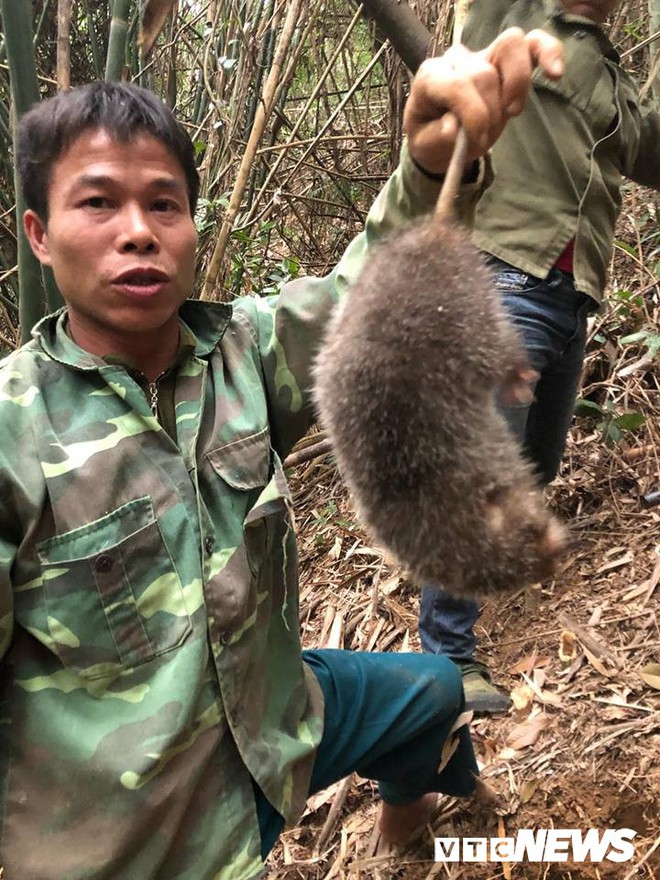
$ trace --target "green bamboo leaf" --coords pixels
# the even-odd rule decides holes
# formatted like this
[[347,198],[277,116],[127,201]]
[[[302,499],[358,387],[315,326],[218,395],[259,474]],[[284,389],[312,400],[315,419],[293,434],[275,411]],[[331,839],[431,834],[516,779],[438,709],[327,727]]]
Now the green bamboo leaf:
[[640,341],[644,340],[647,336],[647,331],[638,331],[638,332],[622,337],[620,341],[623,344],[629,344]]
[[576,401],[575,408],[575,414],[578,416],[583,416],[600,417],[603,413],[601,406],[592,401],[584,399],[580,399]]
[[640,342],[646,346],[649,356],[653,359],[660,350],[660,334],[654,333],[646,330],[642,330],[621,338],[621,344],[630,344]]
[[646,419],[642,413],[636,412],[629,412],[616,417],[614,421],[617,427],[622,430],[635,430],[640,427],[645,423]]
[[607,446],[616,446],[621,440],[623,435],[615,420],[613,420],[606,423],[604,423],[600,426],[603,433],[603,438]]
[[618,248],[623,251],[633,256],[637,257],[637,251],[632,246],[625,242],[621,240],[616,240],[614,244]]

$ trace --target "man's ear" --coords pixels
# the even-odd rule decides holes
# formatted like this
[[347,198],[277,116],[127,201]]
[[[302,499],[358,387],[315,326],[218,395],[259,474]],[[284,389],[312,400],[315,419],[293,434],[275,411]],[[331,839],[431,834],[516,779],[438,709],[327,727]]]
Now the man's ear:
[[51,259],[48,244],[47,230],[45,225],[37,214],[33,210],[27,209],[23,216],[23,221],[24,229],[32,250],[34,254],[41,263],[45,265],[51,265]]

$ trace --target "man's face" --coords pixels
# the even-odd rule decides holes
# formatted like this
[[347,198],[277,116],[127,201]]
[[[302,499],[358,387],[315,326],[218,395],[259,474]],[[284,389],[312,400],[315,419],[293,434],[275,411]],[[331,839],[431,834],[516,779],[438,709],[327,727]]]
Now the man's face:
[[601,25],[614,10],[618,4],[620,0],[560,0],[561,4],[566,11],[571,14],[578,15],[588,18]]
[[61,292],[67,304],[72,332],[78,345],[96,354],[133,352],[140,338],[170,340],[178,331],[178,307],[193,289],[196,231],[190,214],[184,169],[162,143],[146,133],[125,144],[114,141],[102,128],[84,132],[54,164],[48,193],[49,219],[46,226],[31,210],[25,213],[24,224],[33,250],[41,262],[52,267]]

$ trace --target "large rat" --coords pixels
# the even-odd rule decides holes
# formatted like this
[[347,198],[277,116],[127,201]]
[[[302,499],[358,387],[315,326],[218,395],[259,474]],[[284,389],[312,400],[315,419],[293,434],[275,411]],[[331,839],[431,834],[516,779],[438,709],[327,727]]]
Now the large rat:
[[523,345],[508,320],[483,259],[455,223],[437,215],[386,240],[369,261],[334,318],[317,360],[315,395],[320,416],[332,442],[340,470],[357,505],[358,515],[374,538],[392,552],[418,582],[435,583],[456,594],[484,594],[520,588],[550,575],[564,544],[564,530],[546,509],[542,491],[497,406],[498,399],[523,401],[530,374]]

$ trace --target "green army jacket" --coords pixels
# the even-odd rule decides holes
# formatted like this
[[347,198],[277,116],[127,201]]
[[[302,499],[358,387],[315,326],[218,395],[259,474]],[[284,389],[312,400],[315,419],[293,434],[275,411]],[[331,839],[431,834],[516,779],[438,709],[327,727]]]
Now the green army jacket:
[[523,112],[509,123],[492,151],[495,180],[477,205],[474,233],[475,245],[535,276],[545,277],[571,238],[575,237],[574,271],[577,288],[600,302],[603,294],[616,221],[621,205],[620,189],[623,176],[655,188],[660,187],[660,112],[639,102],[636,84],[618,63],[619,57],[601,28],[586,18],[565,14],[553,0],[473,0],[463,36],[464,43],[472,49],[484,48],[506,27],[518,26],[527,31],[542,27],[563,42],[566,65],[565,74],[555,83],[536,70],[532,92]]
[[295,822],[304,807],[315,749],[322,734],[322,697],[315,678],[302,662],[298,623],[297,561],[290,496],[280,462],[314,417],[310,397],[312,363],[330,313],[375,243],[389,231],[432,208],[438,188],[414,167],[404,151],[403,162],[371,209],[364,232],[354,240],[335,271],[323,279],[296,279],[275,298],[243,297],[230,305],[187,301],[180,316],[196,344],[178,367],[175,390],[176,444],[158,424],[141,389],[121,365],[99,359],[78,348],[65,331],[65,311],[42,320],[29,343],[5,360],[0,368],[0,799],[0,860],[8,880],[170,880],[247,880],[262,874],[252,778],[287,821]]

